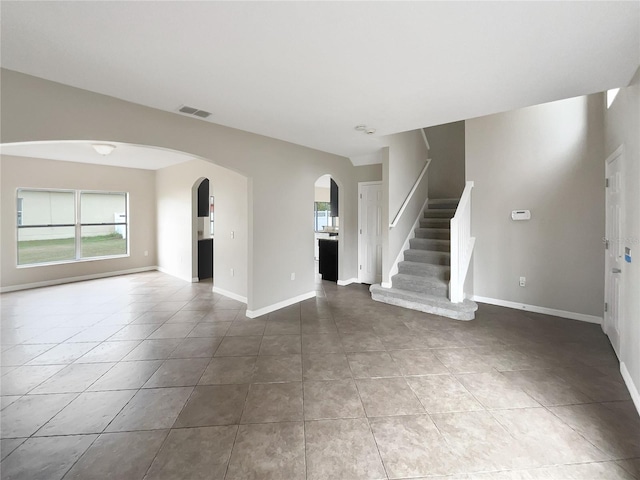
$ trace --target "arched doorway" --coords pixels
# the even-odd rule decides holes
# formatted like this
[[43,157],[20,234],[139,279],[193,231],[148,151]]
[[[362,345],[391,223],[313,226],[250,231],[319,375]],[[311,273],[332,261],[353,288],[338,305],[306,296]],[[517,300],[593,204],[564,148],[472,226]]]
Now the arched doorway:
[[339,187],[333,178],[327,174],[318,178],[314,185],[314,258],[316,262],[316,273],[321,279],[336,282],[338,281],[339,263],[338,249],[340,236],[339,217],[339,203],[338,199]]
[[208,178],[200,178],[194,184],[192,188],[192,239],[192,268],[194,281],[201,281],[205,280],[213,282],[214,235],[214,199]]

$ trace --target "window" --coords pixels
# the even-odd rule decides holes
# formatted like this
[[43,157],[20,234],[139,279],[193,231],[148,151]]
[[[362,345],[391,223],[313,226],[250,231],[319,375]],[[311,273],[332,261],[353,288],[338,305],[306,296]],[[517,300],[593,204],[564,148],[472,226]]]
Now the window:
[[615,88],[617,89],[612,89],[607,91],[606,95],[607,99],[607,109],[610,108],[618,93],[620,89],[621,88]]
[[329,225],[330,211],[330,202],[314,202],[314,225],[315,231],[322,231],[324,227]]
[[95,191],[19,189],[17,196],[17,250],[18,265],[30,265],[57,262],[70,262],[91,259],[128,255],[128,194],[123,192],[101,192]]

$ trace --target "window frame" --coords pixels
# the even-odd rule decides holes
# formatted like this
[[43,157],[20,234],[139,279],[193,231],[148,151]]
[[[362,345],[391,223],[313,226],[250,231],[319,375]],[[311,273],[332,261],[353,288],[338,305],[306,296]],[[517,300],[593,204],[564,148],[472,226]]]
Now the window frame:
[[[76,189],[44,188],[18,187],[16,191],[16,208],[15,225],[16,236],[15,263],[17,268],[26,268],[86,262],[130,257],[130,233],[129,192]],[[46,262],[19,264],[19,233],[20,229],[37,228],[47,228],[59,228],[63,227],[74,228],[74,245],[75,259],[57,260]],[[24,206],[20,195],[22,191],[39,192],[74,193],[74,224],[48,224],[24,225]],[[124,224],[126,237],[126,253],[120,254],[86,257],[82,257],[82,227],[101,226],[115,226]],[[84,193],[93,194],[124,195],[126,222],[121,222],[81,223],[81,201]],[[21,224],[18,224],[18,206],[23,207],[20,212]]]

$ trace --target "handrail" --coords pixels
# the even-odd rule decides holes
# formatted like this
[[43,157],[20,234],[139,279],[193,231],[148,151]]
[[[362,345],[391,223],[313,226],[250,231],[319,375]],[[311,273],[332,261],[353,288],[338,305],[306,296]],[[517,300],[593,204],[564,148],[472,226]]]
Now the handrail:
[[450,237],[451,241],[451,270],[449,294],[450,294],[450,301],[454,303],[460,303],[464,301],[464,285],[475,242],[475,237],[471,237],[471,191],[475,183],[469,180],[466,184],[454,216],[451,220],[451,233]]
[[428,150],[430,150],[430,145],[427,138],[426,133],[424,128],[421,128],[420,130],[425,144]]
[[[404,211],[408,205],[413,195],[417,189],[429,166],[432,160],[428,158],[421,172],[413,186],[411,190],[408,194],[403,203],[400,209],[396,215],[393,221],[389,225],[389,229],[394,228],[397,224]],[[426,142],[426,136],[425,139]]]

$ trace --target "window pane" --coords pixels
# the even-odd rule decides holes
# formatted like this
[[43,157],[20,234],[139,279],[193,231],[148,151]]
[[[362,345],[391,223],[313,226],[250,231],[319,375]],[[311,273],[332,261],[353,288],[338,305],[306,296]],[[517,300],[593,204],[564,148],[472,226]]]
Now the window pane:
[[22,228],[18,230],[18,265],[34,264],[68,260],[75,259],[75,227],[34,227],[32,228]]
[[81,229],[81,252],[82,258],[98,257],[114,255],[122,255],[127,253],[127,249],[126,230],[125,226],[83,226]]
[[75,224],[75,197],[74,192],[54,191],[18,190],[18,207],[21,207],[21,225],[40,225],[71,224]]
[[81,224],[94,223],[103,223],[126,222],[126,194],[122,193],[99,193],[83,192],[81,195]]

